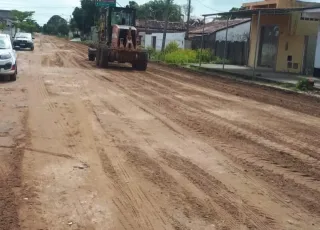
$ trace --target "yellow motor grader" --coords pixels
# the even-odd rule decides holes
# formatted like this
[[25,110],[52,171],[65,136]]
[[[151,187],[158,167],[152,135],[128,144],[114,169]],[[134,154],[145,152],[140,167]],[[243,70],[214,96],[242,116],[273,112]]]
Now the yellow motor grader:
[[108,68],[110,62],[127,63],[131,63],[133,68],[134,69],[144,71],[147,69],[148,59],[148,54],[147,50],[141,48],[137,29],[135,27],[135,17],[136,11],[132,8],[126,8],[111,6],[101,10],[98,34],[99,40],[97,44],[88,48],[88,57],[90,61],[96,60],[96,65],[101,68]]

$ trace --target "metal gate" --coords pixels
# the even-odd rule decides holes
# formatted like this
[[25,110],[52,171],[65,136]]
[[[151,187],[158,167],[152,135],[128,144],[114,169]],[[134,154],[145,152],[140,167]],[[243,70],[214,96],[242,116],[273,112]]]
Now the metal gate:
[[303,74],[308,75],[312,74],[313,72],[314,67],[315,55],[317,40],[317,36],[315,35],[313,36],[305,36],[305,46],[304,55],[303,70]]
[[258,66],[264,67],[271,68],[275,70],[276,66],[277,53],[279,36],[279,27],[275,25],[266,25],[261,27],[260,36],[259,52],[258,61]]

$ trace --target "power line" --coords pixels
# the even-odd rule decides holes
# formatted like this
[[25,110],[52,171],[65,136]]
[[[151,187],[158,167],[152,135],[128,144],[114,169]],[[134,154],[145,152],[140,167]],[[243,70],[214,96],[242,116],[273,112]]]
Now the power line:
[[201,1],[197,0],[195,0],[203,6],[211,10],[219,13],[223,11],[219,11],[212,8],[202,3]]

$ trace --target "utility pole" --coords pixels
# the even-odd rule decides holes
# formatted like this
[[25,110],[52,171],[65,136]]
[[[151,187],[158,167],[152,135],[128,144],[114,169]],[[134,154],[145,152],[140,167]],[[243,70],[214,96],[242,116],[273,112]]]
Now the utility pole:
[[169,10],[170,0],[166,0],[165,18],[165,22],[163,35],[162,46],[161,51],[163,52],[165,48],[166,38],[167,29],[169,17]]
[[85,11],[83,11],[83,31],[82,35],[84,38],[85,31],[84,33],[85,29]]
[[189,23],[190,19],[191,7],[191,0],[188,0],[188,6],[187,19],[186,32],[185,36],[185,40],[188,40],[189,38]]

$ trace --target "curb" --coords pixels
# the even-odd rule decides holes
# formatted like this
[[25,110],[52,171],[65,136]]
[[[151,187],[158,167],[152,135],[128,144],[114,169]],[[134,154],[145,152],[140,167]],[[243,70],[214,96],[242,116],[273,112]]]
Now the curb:
[[204,67],[200,67],[195,65],[190,65],[191,67],[200,69],[201,70],[205,70],[203,71],[208,72],[224,74],[235,76],[239,78],[251,81],[261,82],[270,83],[281,84],[285,84],[290,85],[294,87],[296,85],[292,83],[281,82],[268,79],[259,77],[251,77],[244,74],[238,73],[228,72],[221,70],[217,69],[213,69]]

